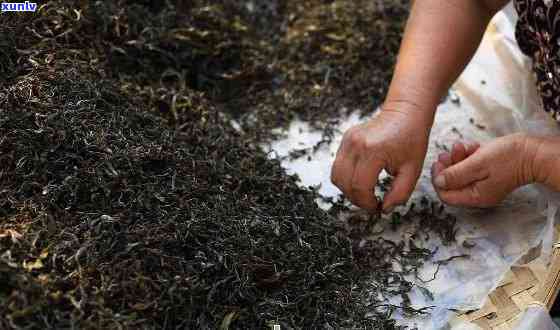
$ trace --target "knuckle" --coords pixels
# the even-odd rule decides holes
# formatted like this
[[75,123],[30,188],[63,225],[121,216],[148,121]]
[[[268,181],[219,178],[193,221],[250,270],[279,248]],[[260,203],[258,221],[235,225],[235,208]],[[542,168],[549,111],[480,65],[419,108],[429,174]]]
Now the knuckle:
[[348,137],[350,145],[355,148],[358,147],[363,147],[364,145],[364,141],[362,136],[363,135],[356,131],[354,131]]
[[374,149],[378,146],[377,142],[371,139],[365,139],[364,143],[364,147],[369,150]]

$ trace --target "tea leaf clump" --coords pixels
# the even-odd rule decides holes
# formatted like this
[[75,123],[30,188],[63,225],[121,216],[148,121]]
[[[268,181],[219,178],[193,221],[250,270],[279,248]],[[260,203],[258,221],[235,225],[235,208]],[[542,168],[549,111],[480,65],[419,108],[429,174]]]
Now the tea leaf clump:
[[[77,1],[55,0],[43,2],[38,13],[7,13],[0,16],[0,244],[0,328],[28,329],[92,328],[261,328],[276,324],[286,328],[397,328],[392,316],[396,309],[415,316],[430,310],[412,308],[407,295],[414,285],[406,279],[435,253],[408,242],[390,242],[356,229],[368,222],[343,223],[315,205],[316,192],[299,187],[297,177],[289,175],[258,146],[275,137],[272,128],[284,127],[297,116],[324,130],[327,141],[341,107],[372,109],[385,92],[407,10],[405,1],[271,1],[264,3],[253,1]],[[449,218],[432,213],[427,206],[402,220],[449,224]],[[452,227],[426,225],[446,241],[454,240]],[[395,295],[402,296],[403,304],[388,304]],[[404,265],[396,272],[394,261]]]

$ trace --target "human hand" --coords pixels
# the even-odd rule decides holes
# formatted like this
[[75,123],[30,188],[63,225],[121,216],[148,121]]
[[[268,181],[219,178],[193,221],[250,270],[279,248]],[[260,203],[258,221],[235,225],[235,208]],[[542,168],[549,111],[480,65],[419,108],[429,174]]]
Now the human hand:
[[485,208],[495,206],[501,202],[512,192],[519,187],[534,181],[533,161],[534,155],[538,148],[525,134],[515,134],[496,139],[482,146],[477,143],[456,143],[450,153],[442,153],[432,167],[432,177],[434,186],[441,200],[447,204],[457,206]]
[[384,169],[395,177],[392,186],[391,191],[386,194],[382,207],[384,212],[390,212],[395,206],[406,203],[412,192],[420,175],[426,153],[431,122],[427,120],[423,121],[413,116],[419,109],[413,109],[414,105],[402,102],[392,104],[387,103],[376,117],[365,123],[353,127],[345,133],[332,168],[331,180],[345,195],[355,205],[373,212],[379,208],[378,202],[374,194],[374,188],[378,180],[380,172]]

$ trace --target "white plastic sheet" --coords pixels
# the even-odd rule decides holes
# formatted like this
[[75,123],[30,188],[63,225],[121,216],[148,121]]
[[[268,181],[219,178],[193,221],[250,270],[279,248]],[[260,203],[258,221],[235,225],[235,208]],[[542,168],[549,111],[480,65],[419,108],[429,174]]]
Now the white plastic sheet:
[[[403,325],[416,326],[420,329],[440,329],[449,326],[455,315],[451,310],[472,310],[482,306],[487,296],[497,285],[513,264],[528,262],[547,262],[552,241],[553,225],[559,199],[552,193],[538,187],[529,186],[517,191],[499,208],[489,211],[479,211],[460,209],[451,210],[458,218],[458,245],[443,247],[436,238],[426,242],[425,248],[439,249],[433,260],[439,260],[466,253],[472,256],[468,259],[458,259],[441,268],[435,281],[428,283],[416,283],[433,291],[435,299],[430,301],[417,290],[411,297],[413,304],[419,307],[430,305],[436,306],[431,315],[423,319],[400,319]],[[429,194],[432,198],[437,198],[431,184],[430,167],[441,150],[438,146],[444,145],[449,146],[458,139],[486,141],[494,137],[520,131],[555,133],[556,127],[540,109],[530,72],[530,63],[517,49],[513,35],[514,18],[505,14],[499,14],[493,21],[477,54],[457,84],[458,91],[461,96],[461,107],[447,102],[439,107],[432,131],[431,140],[423,172],[413,196]],[[304,186],[321,186],[319,191],[325,196],[334,196],[340,192],[330,182],[330,169],[343,132],[362,120],[354,113],[343,121],[333,144],[321,150],[309,160],[305,157],[294,161],[284,161],[283,165],[291,172],[299,175]],[[312,131],[305,123],[294,122],[285,139],[275,142],[271,147],[278,156],[286,156],[290,150],[313,146],[320,138],[320,133]],[[397,233],[386,231],[387,239],[405,239],[410,231],[406,226]],[[436,267],[429,263],[422,272],[422,278],[430,278]],[[474,248],[466,249],[460,244],[466,240],[475,244]],[[484,127],[484,131],[472,124],[471,119]],[[471,326],[454,324],[457,329]]]

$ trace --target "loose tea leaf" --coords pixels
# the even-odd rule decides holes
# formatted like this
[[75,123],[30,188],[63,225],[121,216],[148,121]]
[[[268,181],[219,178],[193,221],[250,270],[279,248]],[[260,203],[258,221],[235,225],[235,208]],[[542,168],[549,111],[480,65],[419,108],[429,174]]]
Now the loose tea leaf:
[[[347,209],[343,200],[334,201],[329,213],[316,206],[317,191],[298,187],[298,177],[287,175],[277,160],[273,160],[258,146],[278,136],[272,128],[284,127],[297,117],[323,131],[323,139],[311,152],[331,142],[341,108],[369,113],[382,99],[388,83],[408,9],[408,1],[203,1],[83,1],[55,0],[42,2],[39,12],[0,15],[0,119],[0,322],[0,328],[146,328],[261,328],[278,324],[285,328],[358,328],[397,329],[392,313],[399,310],[410,316],[429,313],[430,307],[413,309],[409,297],[413,284],[408,280],[435,252],[421,248],[421,241],[433,234],[449,245],[455,239],[454,218],[441,212],[431,200],[401,216],[399,222],[418,221],[420,229],[411,242],[393,242],[379,237],[380,214],[341,224],[337,217]],[[404,297],[401,307],[388,303],[390,297]]]

